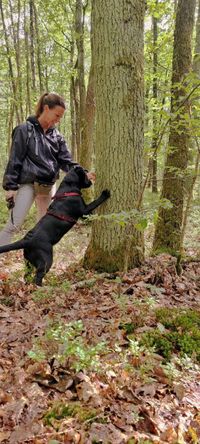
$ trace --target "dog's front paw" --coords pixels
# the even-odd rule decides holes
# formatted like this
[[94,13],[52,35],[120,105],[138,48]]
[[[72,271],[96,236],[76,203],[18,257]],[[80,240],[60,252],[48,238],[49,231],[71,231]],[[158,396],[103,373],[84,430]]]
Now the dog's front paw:
[[110,196],[111,195],[110,190],[106,189],[102,191],[102,196],[106,199],[108,199]]

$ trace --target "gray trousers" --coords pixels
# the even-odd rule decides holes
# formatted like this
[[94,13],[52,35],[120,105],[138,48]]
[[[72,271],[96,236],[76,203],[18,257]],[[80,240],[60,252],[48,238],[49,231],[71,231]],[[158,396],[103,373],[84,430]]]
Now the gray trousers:
[[51,191],[48,195],[35,195],[33,184],[25,184],[21,185],[17,192],[15,200],[15,205],[12,211],[12,219],[10,213],[9,219],[4,228],[0,232],[0,246],[11,243],[13,235],[19,232],[20,229],[34,201],[37,209],[37,220],[44,216],[49,205],[52,197],[56,191],[56,184],[53,185]]

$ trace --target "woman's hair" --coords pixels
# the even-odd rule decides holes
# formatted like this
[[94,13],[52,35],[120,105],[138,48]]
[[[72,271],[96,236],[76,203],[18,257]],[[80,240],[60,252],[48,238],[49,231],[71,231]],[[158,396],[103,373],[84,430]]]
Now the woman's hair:
[[47,106],[51,109],[55,107],[56,106],[60,106],[64,109],[66,109],[66,107],[64,99],[59,95],[55,93],[44,93],[40,98],[36,106],[35,114],[37,118],[40,116],[43,111],[44,107],[44,105],[49,105]]

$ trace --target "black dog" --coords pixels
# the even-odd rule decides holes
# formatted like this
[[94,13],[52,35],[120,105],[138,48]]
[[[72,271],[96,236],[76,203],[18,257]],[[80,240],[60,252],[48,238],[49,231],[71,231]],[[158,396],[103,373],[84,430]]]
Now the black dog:
[[35,227],[26,234],[24,238],[11,244],[5,245],[0,247],[0,253],[7,252],[13,250],[24,249],[24,255],[27,265],[26,279],[30,274],[34,265],[36,272],[34,281],[37,285],[42,286],[42,279],[49,270],[53,261],[53,247],[76,223],[79,217],[88,215],[101,204],[111,196],[109,190],[104,190],[99,197],[88,205],[84,201],[79,190],[90,187],[92,183],[88,178],[82,167],[75,166],[63,179],[53,199],[53,203],[49,207],[45,216],[37,223]]

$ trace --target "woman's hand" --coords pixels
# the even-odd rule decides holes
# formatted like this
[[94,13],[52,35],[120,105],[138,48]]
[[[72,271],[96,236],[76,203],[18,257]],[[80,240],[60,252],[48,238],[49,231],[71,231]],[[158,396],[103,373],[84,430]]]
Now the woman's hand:
[[92,172],[88,172],[87,175],[88,179],[94,182],[95,182],[96,178],[96,173]]
[[15,198],[17,191],[18,190],[9,190],[7,191],[6,191],[5,195],[6,201],[12,198],[15,199]]
[[15,190],[10,190],[6,191],[6,199],[7,207],[9,210],[13,208],[15,205],[15,198],[17,191]]

